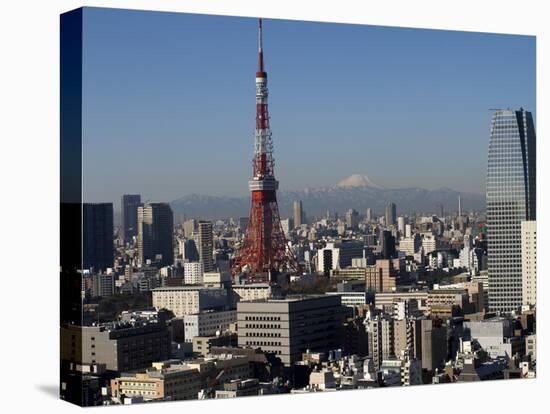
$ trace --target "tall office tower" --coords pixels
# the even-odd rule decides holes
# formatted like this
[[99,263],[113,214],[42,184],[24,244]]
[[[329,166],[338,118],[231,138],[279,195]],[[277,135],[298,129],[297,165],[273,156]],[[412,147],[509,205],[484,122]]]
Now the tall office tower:
[[386,222],[386,226],[391,226],[396,224],[396,207],[395,203],[391,202],[390,202],[386,204],[386,211],[385,216]]
[[187,238],[191,238],[193,235],[197,230],[197,221],[194,219],[191,219],[184,221],[183,225],[184,235]]
[[522,261],[522,290],[523,294],[522,305],[536,305],[536,257],[537,259],[536,248],[537,243],[536,234],[536,221],[523,221],[521,224],[521,239]]
[[356,210],[352,209],[349,209],[346,213],[346,227],[351,229],[355,229],[358,227],[359,219],[359,214]]
[[294,229],[294,222],[292,218],[287,218],[280,221],[285,235],[287,238],[290,232],[290,231]]
[[296,227],[300,227],[303,223],[303,210],[302,201],[294,201],[293,206],[294,224]]
[[531,113],[522,109],[515,111],[509,109],[497,110],[493,113],[489,146],[486,191],[489,306],[490,311],[510,312],[518,309],[522,303],[522,276],[521,221],[536,221],[536,142],[534,125]]
[[366,211],[366,219],[369,223],[370,222],[373,220],[373,215],[372,210],[371,208],[367,208]]
[[292,271],[297,271],[299,267],[297,261],[289,247],[280,222],[279,211],[276,196],[279,182],[275,179],[273,151],[273,143],[269,124],[268,103],[267,74],[264,69],[262,38],[262,20],[259,19],[259,33],[258,68],[256,75],[256,119],[255,144],[253,162],[253,178],[249,182],[249,188],[251,192],[251,203],[248,226],[243,242],[235,257],[232,269],[233,274],[246,270],[249,276],[246,280],[265,279],[271,277],[272,273]]
[[137,210],[141,203],[141,198],[140,194],[134,195],[124,194],[121,199],[121,206],[122,220],[123,234],[124,242],[128,242],[132,240],[133,237],[136,237],[138,232],[137,227]]
[[439,218],[444,218],[444,208],[443,204],[439,204]]
[[405,217],[401,216],[397,219],[398,230],[400,234],[400,237],[404,237],[405,235],[405,226],[406,224]]
[[83,219],[83,268],[86,269],[94,268],[94,271],[103,271],[113,266],[114,256],[113,215],[113,203],[83,203],[82,207]]
[[462,215],[461,197],[459,194],[458,196],[458,216],[461,217]]
[[138,255],[142,265],[148,260],[154,261],[159,259],[162,266],[172,265],[174,252],[173,245],[173,213],[168,203],[146,203],[138,208]]
[[405,227],[405,237],[409,238],[410,237],[412,236],[412,225],[410,224],[406,224]]
[[199,260],[203,263],[204,267],[204,272],[210,272],[214,270],[213,246],[213,229],[212,222],[208,221],[202,221],[202,220],[198,222],[198,242]]
[[390,231],[384,230],[382,232],[380,240],[381,244],[381,250],[382,258],[385,259],[394,258],[396,254],[395,239]]

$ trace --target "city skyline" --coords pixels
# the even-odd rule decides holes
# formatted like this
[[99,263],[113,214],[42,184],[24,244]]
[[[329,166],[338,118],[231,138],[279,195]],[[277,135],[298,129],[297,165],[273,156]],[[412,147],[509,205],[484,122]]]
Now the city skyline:
[[[275,140],[276,171],[283,191],[334,185],[351,174],[367,174],[375,183],[391,188],[414,186],[426,188],[450,187],[456,190],[483,194],[491,107],[523,107],[536,114],[534,102],[534,37],[272,20],[265,20],[271,36],[266,41],[272,98],[273,131]],[[86,201],[115,201],[115,211],[122,193],[141,193],[145,199],[168,202],[188,194],[227,195],[246,196],[252,152],[254,103],[251,94],[253,90],[255,19],[114,10],[85,9],[84,77],[83,96],[84,197]],[[125,154],[136,162],[120,163],[119,154]],[[503,66],[510,52],[519,57]],[[201,42],[184,42],[193,33]],[[397,115],[401,122],[389,121]]]
[[[61,196],[61,291],[75,294],[61,302],[60,397],[83,406],[136,404],[160,401],[219,399],[254,395],[295,394],[520,378],[532,379],[537,377],[536,296],[537,265],[536,180],[536,136],[532,113],[524,102],[515,109],[493,109],[487,150],[471,137],[456,139],[453,134],[476,130],[476,121],[464,123],[431,145],[425,145],[433,136],[420,137],[419,124],[449,128],[469,114],[480,116],[486,111],[468,107],[444,88],[437,91],[448,105],[433,111],[414,111],[434,98],[432,87],[466,88],[442,80],[445,58],[435,71],[413,48],[407,51],[414,59],[397,67],[394,82],[405,98],[390,99],[393,88],[385,86],[378,119],[355,116],[370,104],[362,83],[357,81],[363,60],[355,60],[356,66],[335,60],[315,71],[292,59],[291,72],[309,69],[298,90],[288,75],[289,89],[273,80],[268,38],[285,35],[269,30],[257,19],[255,71],[243,68],[249,59],[232,52],[245,44],[222,36],[214,16],[211,26],[185,26],[191,34],[212,28],[211,37],[231,42],[222,52],[243,64],[242,72],[255,74],[255,139],[232,141],[232,121],[244,122],[241,94],[254,95],[244,84],[227,84],[226,79],[242,75],[232,71],[232,61],[209,65],[209,57],[218,58],[219,46],[198,48],[207,57],[184,68],[209,68],[193,76],[194,84],[185,90],[164,75],[161,61],[132,62],[124,48],[102,62],[111,73],[109,98],[93,87],[98,73],[84,63],[84,89],[71,77],[83,69],[74,36],[88,38],[90,25],[101,20],[107,27],[93,38],[108,34],[109,18],[89,19],[88,9],[78,9],[62,16],[62,120],[69,121],[74,107],[70,92],[93,96],[82,100],[83,128],[79,131],[62,128],[62,161],[69,158],[67,138],[82,133],[83,170],[61,175],[62,186],[82,172],[83,201],[73,205]],[[334,188],[279,192],[279,179],[296,183],[338,174],[367,153],[377,157],[380,176],[350,175]],[[271,127],[281,118],[286,128],[285,112],[307,126],[307,117],[316,115],[310,131],[291,151]],[[468,181],[478,162],[486,167],[486,202],[474,194],[443,188],[430,192],[418,187],[440,182],[447,188]],[[232,194],[221,207],[221,218],[204,220],[221,197],[184,197],[169,204],[171,190],[194,187],[213,193],[220,185]],[[347,67],[342,86],[313,89],[329,98],[302,107],[312,96],[299,97],[326,76],[337,77]],[[100,95],[105,99],[97,125],[113,134],[90,141],[90,122],[97,114],[88,104]],[[331,45],[340,44],[353,62],[361,38],[332,32]],[[399,139],[357,139],[358,124],[366,134],[374,134],[380,122],[389,125],[388,131],[403,130]],[[146,31],[153,34],[155,24],[174,40],[182,33],[154,12]],[[109,203],[89,203],[96,179],[106,173],[99,195],[117,190]],[[280,113],[268,111],[268,98],[295,94],[294,102]],[[200,124],[201,138],[170,140],[180,131],[171,123],[176,119],[187,132]],[[406,172],[413,188],[393,189],[378,177],[390,180]],[[153,35],[146,40],[162,54],[174,50]],[[167,91],[154,89],[160,85],[171,86],[181,108],[165,100]],[[115,230],[114,199],[122,202],[122,227]],[[339,140],[322,140],[323,134],[341,123]],[[131,185],[132,180],[157,191],[154,203],[146,192]],[[120,24],[119,36],[133,38],[132,25]],[[242,181],[248,184],[250,199],[233,189]],[[411,86],[423,98],[418,106],[410,105]],[[297,27],[290,38],[307,39],[307,30]],[[231,113],[220,109],[229,96],[235,98]],[[125,135],[119,126],[132,120],[133,135]],[[288,67],[288,49],[274,55]],[[209,136],[224,122],[228,123],[214,141]],[[464,81],[466,71],[461,67],[452,75]],[[253,155],[246,159],[247,151],[234,152],[244,143]],[[253,172],[239,177],[236,171],[244,166]],[[428,50],[434,45],[428,41],[413,46]],[[127,87],[136,96],[125,106]],[[422,61],[418,74],[406,70]],[[92,50],[82,43],[84,61]],[[176,57],[173,72],[184,70]],[[526,86],[514,77],[511,88]],[[249,216],[243,215],[243,200],[248,202]],[[321,29],[315,39],[327,45]],[[144,81],[135,83],[136,71],[142,73]],[[302,155],[300,145],[308,147],[309,158]],[[405,73],[413,84],[399,83]],[[455,61],[454,49],[443,41]],[[429,168],[431,180],[421,177]],[[292,160],[299,160],[300,168],[292,167]],[[148,53],[146,44],[136,54]],[[516,96],[506,88],[498,92]]]

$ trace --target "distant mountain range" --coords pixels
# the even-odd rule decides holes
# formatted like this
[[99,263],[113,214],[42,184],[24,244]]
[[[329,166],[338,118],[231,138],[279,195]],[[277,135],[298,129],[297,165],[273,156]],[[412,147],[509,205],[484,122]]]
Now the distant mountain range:
[[[413,212],[439,212],[439,205],[443,205],[445,212],[458,211],[458,198],[460,194],[463,211],[474,210],[480,211],[485,209],[485,198],[482,194],[460,192],[447,188],[431,190],[416,187],[396,189],[387,189],[373,183],[366,175],[353,175],[341,181],[335,186],[306,189],[299,191],[279,191],[277,195],[281,217],[287,217],[292,215],[292,205],[295,200],[301,200],[306,215],[311,216],[324,215],[327,211],[343,213],[352,207],[362,213],[368,208],[372,208],[375,213],[379,214],[383,213],[387,202],[392,202],[396,204],[398,214]],[[215,196],[191,194],[170,202],[176,217],[180,216],[214,219],[232,217],[247,217],[250,206],[250,197]]]

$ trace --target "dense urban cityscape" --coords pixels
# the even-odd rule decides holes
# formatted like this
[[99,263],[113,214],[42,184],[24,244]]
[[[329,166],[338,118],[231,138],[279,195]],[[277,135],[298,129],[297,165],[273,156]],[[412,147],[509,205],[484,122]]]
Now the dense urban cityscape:
[[[409,206],[396,205],[393,200],[384,200],[385,210],[376,210],[367,205],[350,205],[346,211],[328,211],[320,217],[309,213],[301,200],[295,200],[291,216],[279,217],[267,100],[267,75],[263,60],[261,20],[256,78],[256,127],[249,216],[217,219],[190,216],[176,222],[170,203],[144,201],[140,194],[121,194],[121,224],[115,226],[113,203],[82,203],[83,253],[81,270],[82,320],[61,326],[61,398],[88,406],[281,394],[289,394],[536,377],[536,206],[535,129],[531,113],[523,109],[494,109],[488,135],[486,211],[473,210],[458,197],[454,209],[435,204],[432,210],[410,212]],[[356,185],[369,187],[368,181]]]

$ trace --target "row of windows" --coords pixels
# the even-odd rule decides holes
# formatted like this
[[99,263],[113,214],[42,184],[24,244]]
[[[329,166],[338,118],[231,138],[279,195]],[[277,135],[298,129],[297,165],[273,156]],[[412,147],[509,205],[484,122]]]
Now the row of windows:
[[246,345],[253,346],[281,346],[281,342],[263,341],[246,341]]
[[281,319],[280,317],[268,316],[247,316],[246,315],[245,320],[250,321],[280,321]]
[[281,329],[281,325],[279,324],[245,324],[245,328],[258,329]]
[[265,332],[247,332],[245,336],[250,337],[281,337],[281,333]]

